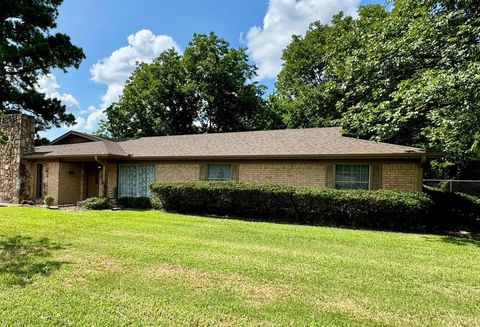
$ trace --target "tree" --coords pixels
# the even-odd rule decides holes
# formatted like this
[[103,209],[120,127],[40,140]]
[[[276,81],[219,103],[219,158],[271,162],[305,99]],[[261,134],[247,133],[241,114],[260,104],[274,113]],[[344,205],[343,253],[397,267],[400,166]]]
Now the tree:
[[[450,172],[460,172],[471,162],[478,159],[478,137],[480,130],[480,99],[477,95],[480,91],[479,75],[480,59],[480,6],[478,1],[468,0],[457,1],[447,0],[396,0],[390,12],[378,5],[369,5],[360,9],[358,18],[345,17],[341,14],[336,16],[330,25],[313,24],[305,37],[296,37],[284,53],[285,64],[278,81],[279,100],[289,126],[320,126],[341,124],[347,134],[363,138],[421,147],[434,151],[445,151],[449,156],[436,164],[445,168],[454,168]],[[308,109],[300,115],[302,107]]]
[[195,95],[195,105],[197,109],[200,132],[225,132],[258,129],[261,118],[261,111],[266,109],[262,97],[265,88],[251,81],[256,75],[256,67],[248,63],[248,57],[244,48],[236,49],[230,48],[229,43],[221,38],[217,37],[213,32],[208,35],[195,34],[186,49],[183,57],[183,61],[187,74],[187,86]]
[[103,122],[101,127],[112,137],[130,137],[160,135],[187,134],[197,132],[197,127],[193,124],[197,114],[193,101],[193,93],[185,86],[186,72],[182,65],[181,57],[175,50],[171,49],[162,53],[150,64],[143,63],[138,66],[127,82],[120,100],[106,109],[108,120]]
[[101,124],[101,132],[116,137],[128,137],[235,131],[262,129],[267,127],[273,113],[268,110],[267,102],[262,98],[264,87],[252,81],[256,75],[256,67],[249,64],[245,49],[232,49],[228,42],[212,33],[208,35],[195,34],[182,55],[172,50],[167,50],[151,63],[140,64],[129,79],[118,102],[111,105],[106,111],[108,119]]
[[37,130],[43,130],[52,126],[60,127],[61,124],[73,124],[75,120],[73,115],[66,112],[65,106],[57,99],[48,98],[36,89],[38,77],[43,74],[47,74],[54,68],[65,71],[69,67],[73,66],[78,69],[80,63],[85,57],[81,48],[72,45],[68,36],[60,33],[50,34],[50,30],[56,27],[55,21],[58,15],[58,8],[63,0],[41,0],[37,1],[19,0],[0,0],[0,113],[15,112],[28,112],[36,118]]
[[48,138],[44,137],[37,137],[36,139],[35,137],[34,144],[36,146],[42,146],[50,144],[51,141]]

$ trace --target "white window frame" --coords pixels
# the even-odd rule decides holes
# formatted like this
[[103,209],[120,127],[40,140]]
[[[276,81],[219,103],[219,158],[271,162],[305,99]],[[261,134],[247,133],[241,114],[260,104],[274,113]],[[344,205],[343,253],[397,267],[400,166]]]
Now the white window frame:
[[[229,181],[233,180],[233,168],[232,164],[226,163],[218,163],[214,164],[207,164],[206,167],[206,173],[205,171],[206,176],[205,176],[207,181],[213,181],[211,182],[218,181]],[[209,167],[211,166],[228,166],[230,171],[230,177],[227,179],[210,179],[209,176]]]
[[334,165],[334,186],[336,190],[338,188],[336,187],[337,181],[337,174],[336,176],[337,170],[337,166],[340,165],[347,166],[345,165],[356,166],[368,166],[369,170],[368,183],[368,190],[371,190],[372,176],[372,165],[368,163],[360,163],[356,164],[346,163],[339,163]]

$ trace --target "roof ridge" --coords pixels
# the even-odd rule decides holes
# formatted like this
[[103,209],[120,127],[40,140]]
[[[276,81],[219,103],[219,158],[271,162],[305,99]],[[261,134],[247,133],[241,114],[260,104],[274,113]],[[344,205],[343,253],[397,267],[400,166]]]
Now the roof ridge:
[[136,137],[121,139],[111,139],[112,141],[117,142],[124,142],[134,140],[144,139],[151,138],[184,137],[205,136],[228,135],[238,134],[257,133],[285,132],[306,131],[318,130],[337,129],[341,129],[341,126],[333,126],[329,127],[320,127],[298,128],[287,128],[283,129],[263,130],[240,131],[230,132],[222,132],[200,133],[183,134],[173,135],[164,135],[148,136]]

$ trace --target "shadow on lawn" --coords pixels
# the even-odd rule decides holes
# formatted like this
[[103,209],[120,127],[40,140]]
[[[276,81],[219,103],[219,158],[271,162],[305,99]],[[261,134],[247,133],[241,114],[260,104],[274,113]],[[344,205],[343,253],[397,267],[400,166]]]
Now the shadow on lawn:
[[441,236],[441,241],[452,244],[456,245],[465,246],[473,245],[474,246],[480,247],[480,242],[479,240],[461,237],[449,236],[443,236],[442,238]]
[[17,285],[24,286],[32,282],[33,277],[38,276],[48,276],[61,267],[65,262],[49,260],[53,251],[64,249],[65,247],[59,244],[52,242],[47,238],[33,239],[30,237],[21,236],[5,237],[0,236],[0,283],[5,283],[9,285]]

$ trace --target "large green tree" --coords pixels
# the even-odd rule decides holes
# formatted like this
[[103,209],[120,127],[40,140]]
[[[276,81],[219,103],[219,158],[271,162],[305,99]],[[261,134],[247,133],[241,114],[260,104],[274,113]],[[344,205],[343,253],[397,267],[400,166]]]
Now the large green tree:
[[193,101],[193,94],[185,84],[186,74],[181,62],[182,58],[175,50],[171,49],[162,53],[150,64],[140,63],[127,82],[120,100],[106,109],[108,120],[102,122],[100,132],[117,138],[126,137],[180,134],[187,134],[196,132],[197,128],[194,124],[196,113],[196,107],[192,105]]
[[459,172],[471,162],[478,159],[480,127],[480,29],[480,4],[473,0],[396,0],[391,11],[387,11],[380,5],[371,5],[361,8],[358,18],[345,17],[341,13],[334,18],[331,25],[313,24],[305,37],[296,37],[284,53],[285,64],[278,81],[278,102],[286,123],[290,126],[324,126],[341,124],[345,132],[358,137],[424,147],[430,150],[448,152],[448,157],[439,163],[444,167]]
[[231,48],[228,42],[212,33],[208,34],[195,34],[182,55],[172,49],[164,52],[151,63],[139,65],[129,79],[118,102],[114,103],[106,109],[107,119],[102,122],[100,132],[115,137],[126,137],[236,131],[260,129],[270,127],[269,123],[273,118],[263,97],[264,87],[253,81],[256,75],[256,67],[249,64],[245,49]]
[[36,88],[38,77],[45,74],[56,68],[64,71],[71,66],[77,68],[84,57],[82,49],[73,45],[67,35],[59,33],[51,34],[50,30],[56,27],[56,19],[58,15],[58,8],[63,0],[0,0],[0,113],[13,112],[27,112],[35,116],[37,123],[37,131],[54,126],[58,127],[62,124],[72,124],[75,120],[73,115],[66,112],[65,106],[57,99],[48,98]]

